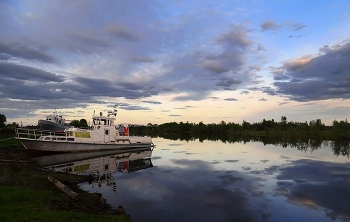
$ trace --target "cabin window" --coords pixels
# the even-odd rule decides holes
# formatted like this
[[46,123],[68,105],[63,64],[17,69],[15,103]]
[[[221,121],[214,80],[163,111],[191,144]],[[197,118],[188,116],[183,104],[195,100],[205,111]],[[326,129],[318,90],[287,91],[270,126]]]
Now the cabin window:
[[74,141],[74,138],[67,138],[68,141]]
[[105,130],[105,135],[108,135],[109,134],[109,130]]
[[51,138],[49,137],[45,137],[45,140],[51,140]]
[[107,163],[104,167],[104,170],[108,170],[108,165]]
[[57,138],[57,140],[66,140],[66,138]]

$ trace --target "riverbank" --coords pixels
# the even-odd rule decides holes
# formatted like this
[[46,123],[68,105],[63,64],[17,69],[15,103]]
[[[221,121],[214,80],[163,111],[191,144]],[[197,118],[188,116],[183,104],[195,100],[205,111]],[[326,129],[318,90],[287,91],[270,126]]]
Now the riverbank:
[[[87,177],[85,176],[63,173],[51,172],[42,170],[36,162],[31,161],[30,155],[26,149],[18,145],[17,141],[11,139],[0,142],[0,167],[1,171],[0,178],[0,221],[96,221],[107,221],[130,222],[130,217],[121,210],[113,209],[108,204],[105,206],[101,203],[100,194],[94,193],[88,193],[80,189],[77,184],[87,181]],[[60,190],[48,180],[48,177],[55,178],[73,191],[78,194],[78,198],[74,200]],[[0,134],[0,139],[12,136]]]

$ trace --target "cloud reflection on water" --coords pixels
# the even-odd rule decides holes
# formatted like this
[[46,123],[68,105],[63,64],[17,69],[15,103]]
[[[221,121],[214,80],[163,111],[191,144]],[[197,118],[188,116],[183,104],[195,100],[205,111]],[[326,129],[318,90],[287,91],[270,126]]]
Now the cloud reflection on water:
[[[260,208],[254,208],[254,204],[251,200],[251,196],[260,198],[265,194],[257,189],[253,179],[237,172],[238,171],[215,172],[210,163],[200,160],[190,160],[182,159],[173,161],[175,165],[166,170],[161,170],[156,167],[152,168],[153,173],[158,176],[151,176],[148,170],[143,171],[142,173],[124,174],[117,175],[118,185],[122,199],[127,198],[130,194],[134,196],[134,201],[129,203],[133,207],[132,211],[128,211],[136,221],[148,221],[144,218],[153,218],[152,221],[265,221],[270,215]],[[110,204],[116,204],[120,199],[114,201]],[[144,204],[147,204],[147,210],[144,210]],[[135,198],[135,192],[139,196]],[[133,211],[138,212],[133,215]],[[149,205],[155,205],[150,208]],[[144,192],[147,190],[152,192]]]
[[[113,196],[102,190],[87,189],[91,192],[101,192],[107,198],[107,202],[114,206],[123,205],[133,221],[250,221],[254,222],[263,221],[275,222],[286,221],[330,221],[334,219],[337,221],[350,219],[350,173],[350,163],[346,157],[334,156],[327,147],[309,152],[290,147],[286,148],[258,143],[234,144],[226,144],[219,142],[206,142],[202,144],[187,141],[182,143],[180,151],[177,146],[170,146],[171,140],[161,140],[163,149],[155,150],[154,167],[129,174],[115,173],[118,188],[118,192]],[[186,150],[191,150],[191,156]]]
[[[287,197],[290,202],[303,205],[309,208],[315,209],[324,208],[327,215],[333,219],[338,218],[342,220],[350,220],[350,163],[336,163],[304,159],[300,160],[292,161],[289,165],[279,168],[279,175],[276,176],[276,179],[281,180],[277,184],[278,188],[276,191],[278,195],[283,195]],[[275,171],[278,168],[272,167],[270,170]]]

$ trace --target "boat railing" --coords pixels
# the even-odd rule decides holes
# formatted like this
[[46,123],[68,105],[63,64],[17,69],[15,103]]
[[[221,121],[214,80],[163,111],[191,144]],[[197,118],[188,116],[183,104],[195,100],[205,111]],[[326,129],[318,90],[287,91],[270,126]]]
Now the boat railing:
[[59,137],[65,136],[65,133],[63,132],[58,132],[43,130],[34,129],[20,128],[16,128],[16,137],[19,138],[23,138],[38,139],[44,136],[61,136]]

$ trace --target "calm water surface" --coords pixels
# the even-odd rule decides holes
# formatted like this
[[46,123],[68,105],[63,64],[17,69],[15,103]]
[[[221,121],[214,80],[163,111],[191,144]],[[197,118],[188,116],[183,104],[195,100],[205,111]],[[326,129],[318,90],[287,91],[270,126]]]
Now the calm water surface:
[[126,165],[119,165],[119,170],[113,170],[112,174],[115,184],[111,185],[111,181],[96,183],[84,183],[80,184],[85,191],[101,193],[108,203],[115,207],[122,205],[134,222],[153,221],[272,221],[350,221],[350,162],[347,156],[335,156],[331,148],[324,145],[315,150],[301,151],[295,148],[263,144],[258,142],[240,143],[225,143],[218,141],[174,141],[160,138],[156,138],[152,141],[157,145],[155,149],[144,156],[151,156],[151,164],[125,173]]

